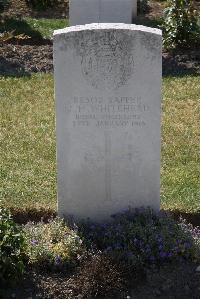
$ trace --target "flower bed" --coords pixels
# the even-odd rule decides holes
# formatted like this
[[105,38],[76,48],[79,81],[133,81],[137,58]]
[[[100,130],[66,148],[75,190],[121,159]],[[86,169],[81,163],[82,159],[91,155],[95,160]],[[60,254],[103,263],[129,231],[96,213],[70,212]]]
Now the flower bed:
[[[30,271],[30,273],[38,272],[51,277],[53,273],[62,276],[63,281],[67,282],[65,293],[68,292],[68,298],[75,298],[79,295],[83,298],[94,298],[98,295],[104,298],[128,292],[130,282],[132,288],[143,281],[148,276],[148,272],[174,264],[178,265],[190,263],[193,267],[200,262],[200,231],[199,227],[194,227],[183,220],[177,222],[168,215],[163,213],[155,213],[150,209],[130,209],[120,214],[113,216],[113,220],[108,223],[99,224],[86,221],[77,224],[67,223],[57,217],[46,223],[42,222],[36,223],[31,222],[16,228],[16,232],[21,245],[20,254],[18,248],[12,246],[17,235],[10,233],[16,225],[12,220],[5,230],[5,223],[10,217],[8,213],[1,209],[1,213],[4,217],[1,216],[1,251],[4,257],[5,244],[8,234],[10,237],[9,242],[15,255],[18,257],[16,265],[14,259],[12,264],[14,271],[19,262],[23,265],[25,272]],[[7,267],[2,257],[1,262],[1,270]],[[19,277],[18,273],[12,276],[12,282]],[[7,276],[7,285],[11,282]]]

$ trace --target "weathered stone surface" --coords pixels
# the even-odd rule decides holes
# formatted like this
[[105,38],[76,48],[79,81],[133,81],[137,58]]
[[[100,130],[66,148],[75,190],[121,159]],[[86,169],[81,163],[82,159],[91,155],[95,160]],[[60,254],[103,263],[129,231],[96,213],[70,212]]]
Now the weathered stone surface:
[[141,26],[120,24],[89,24],[91,25],[70,27],[54,32],[54,56],[55,78],[57,150],[58,178],[58,210],[60,216],[73,215],[78,218],[88,217],[100,221],[108,218],[111,214],[119,212],[130,207],[150,206],[159,210],[160,170],[160,98],[161,76],[161,30]]
[[133,19],[137,14],[137,0],[70,0],[70,25],[82,25],[92,23],[127,23],[131,24]]

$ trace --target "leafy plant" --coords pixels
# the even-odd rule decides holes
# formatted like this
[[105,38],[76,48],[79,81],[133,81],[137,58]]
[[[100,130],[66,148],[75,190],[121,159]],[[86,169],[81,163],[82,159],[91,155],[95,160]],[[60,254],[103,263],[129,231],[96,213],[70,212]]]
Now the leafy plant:
[[14,222],[8,210],[0,206],[0,284],[4,284],[14,282],[23,274],[24,268],[24,239],[23,235],[20,229]]
[[170,6],[165,9],[164,12],[165,16],[163,24],[164,47],[169,48],[174,48],[178,46],[190,47],[192,41],[192,44],[200,42],[200,31],[199,27],[197,23],[197,19],[195,16],[195,12],[192,7],[192,0],[170,0]]
[[29,264],[36,266],[42,266],[53,267],[60,268],[64,266],[73,266],[77,259],[79,255],[83,250],[82,241],[79,237],[76,232],[70,229],[65,224],[63,220],[57,218],[52,220],[45,224],[44,222],[40,222],[36,224],[30,222],[23,227],[25,235],[25,251],[28,257]]

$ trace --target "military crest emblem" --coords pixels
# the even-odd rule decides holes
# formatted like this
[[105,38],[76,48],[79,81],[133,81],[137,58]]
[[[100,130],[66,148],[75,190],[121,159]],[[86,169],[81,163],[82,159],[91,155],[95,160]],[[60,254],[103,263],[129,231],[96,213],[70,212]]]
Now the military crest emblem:
[[134,70],[133,47],[133,43],[129,36],[124,35],[123,33],[115,35],[115,32],[101,31],[98,37],[96,34],[96,39],[90,38],[89,42],[84,44],[84,50],[81,54],[82,58],[81,69],[82,67],[82,73],[84,77],[90,85],[96,89],[107,89],[112,90],[117,89],[126,84],[128,80],[132,77]]

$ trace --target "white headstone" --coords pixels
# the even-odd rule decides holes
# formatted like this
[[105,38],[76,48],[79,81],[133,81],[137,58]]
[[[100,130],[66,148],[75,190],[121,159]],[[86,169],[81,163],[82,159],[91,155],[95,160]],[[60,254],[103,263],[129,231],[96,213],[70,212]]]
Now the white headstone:
[[80,25],[92,23],[126,23],[131,24],[133,19],[137,14],[137,0],[70,0],[70,8],[69,12],[70,18],[70,26],[76,25]]
[[160,100],[161,78],[161,30],[141,26],[120,24],[90,24],[90,25],[70,27],[54,31],[54,57],[55,79],[56,115],[57,149],[58,179],[58,211],[60,216],[72,215],[76,218],[82,218],[89,217],[98,221],[106,219],[112,214],[122,211],[130,207],[150,206],[158,211],[160,204],[159,194],[160,190]]

